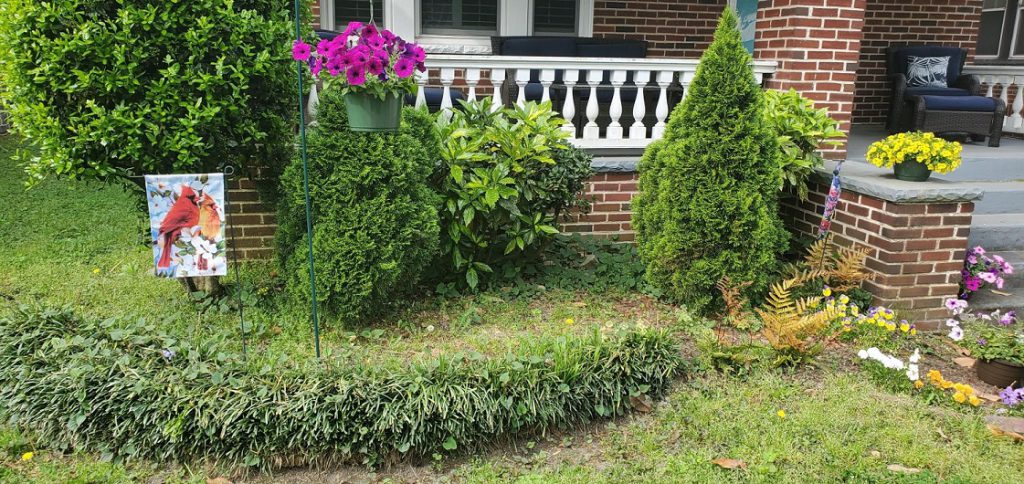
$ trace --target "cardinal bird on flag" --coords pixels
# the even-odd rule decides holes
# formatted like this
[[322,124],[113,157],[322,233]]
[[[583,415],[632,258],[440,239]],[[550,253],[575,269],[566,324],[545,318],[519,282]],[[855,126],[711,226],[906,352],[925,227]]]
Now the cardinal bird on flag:
[[161,254],[157,264],[157,269],[165,269],[170,268],[172,247],[176,241],[180,238],[181,232],[199,224],[200,220],[200,209],[197,195],[193,189],[187,185],[182,185],[181,192],[179,196],[167,213],[160,225],[158,236]]
[[199,213],[198,224],[200,228],[200,235],[209,241],[213,242],[220,235],[222,223],[218,209],[218,205],[213,197],[204,194],[199,200]]

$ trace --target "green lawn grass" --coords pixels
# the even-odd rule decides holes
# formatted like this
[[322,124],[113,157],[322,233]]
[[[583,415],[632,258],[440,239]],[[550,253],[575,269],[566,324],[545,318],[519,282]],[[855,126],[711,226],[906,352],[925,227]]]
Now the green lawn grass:
[[[982,410],[931,405],[911,395],[887,393],[862,374],[829,363],[792,373],[762,369],[739,379],[711,372],[677,384],[670,396],[650,412],[559,436],[551,443],[502,447],[493,453],[416,467],[412,474],[399,468],[381,470],[376,476],[400,481],[412,475],[471,482],[662,482],[756,481],[771,482],[1018,482],[1024,465],[1024,446],[990,436],[981,421]],[[238,320],[232,313],[201,312],[176,282],[153,277],[144,219],[132,195],[118,188],[94,183],[48,181],[26,192],[21,171],[9,158],[20,142],[14,136],[0,136],[0,308],[25,301],[73,305],[79,312],[96,317],[147,317],[195,338],[237,333]],[[553,290],[532,298],[508,299],[491,294],[446,299],[428,295],[367,328],[345,328],[325,319],[324,346],[327,352],[371,360],[405,361],[463,350],[498,355],[543,334],[578,333],[603,327],[641,323],[686,332],[676,309],[639,295],[578,293]],[[88,454],[61,455],[17,430],[0,428],[0,482],[136,482],[155,476],[171,481],[200,481],[218,475],[214,469],[163,468],[164,463],[108,463]],[[305,306],[271,298],[248,311],[258,354],[307,358],[312,354],[311,332]],[[264,284],[273,269],[272,264],[246,264],[244,279]],[[747,468],[727,471],[711,463],[714,458],[741,459]],[[892,463],[922,470],[916,474],[895,473],[885,468]],[[33,460],[21,461],[22,453],[35,450]],[[274,481],[274,476],[257,476],[255,480]]]

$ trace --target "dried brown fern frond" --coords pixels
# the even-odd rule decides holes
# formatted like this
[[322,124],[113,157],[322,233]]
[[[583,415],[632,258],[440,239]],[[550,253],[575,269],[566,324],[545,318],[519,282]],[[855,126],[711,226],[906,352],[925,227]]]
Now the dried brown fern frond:
[[763,335],[776,350],[791,349],[802,352],[806,351],[817,341],[821,339],[821,332],[836,318],[842,313],[837,307],[826,306],[818,310],[815,306],[821,302],[821,297],[808,297],[794,301],[791,289],[821,275],[816,271],[805,271],[802,277],[791,278],[772,285],[764,306],[755,310],[764,323]]
[[855,247],[851,248],[841,247],[836,250],[836,256],[833,262],[829,277],[831,285],[835,290],[842,291],[846,291],[858,287],[860,287],[861,283],[872,278],[873,274],[868,271],[866,267],[866,259],[869,253],[868,249],[861,247]]
[[752,284],[752,281],[746,281],[738,284],[734,284],[729,276],[725,276],[714,285],[722,295],[725,306],[725,311],[724,316],[735,321],[741,320],[749,316],[748,305],[748,299],[742,295],[741,291]]

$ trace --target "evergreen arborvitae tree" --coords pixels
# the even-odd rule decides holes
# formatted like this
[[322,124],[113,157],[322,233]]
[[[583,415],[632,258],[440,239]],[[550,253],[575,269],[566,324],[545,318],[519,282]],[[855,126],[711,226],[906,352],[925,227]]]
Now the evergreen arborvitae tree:
[[778,148],[775,138],[763,121],[763,94],[753,75],[750,55],[742,46],[734,12],[727,8],[721,17],[713,42],[704,54],[684,102],[675,108],[669,120],[664,139],[651,145],[640,161],[639,193],[633,202],[634,212],[633,220],[639,253],[647,267],[647,279],[667,297],[700,312],[707,312],[718,303],[714,284],[725,274],[735,281],[752,281],[747,293],[755,295],[767,288],[777,263],[777,256],[786,249],[788,237],[778,216],[777,195],[782,172],[777,162]]

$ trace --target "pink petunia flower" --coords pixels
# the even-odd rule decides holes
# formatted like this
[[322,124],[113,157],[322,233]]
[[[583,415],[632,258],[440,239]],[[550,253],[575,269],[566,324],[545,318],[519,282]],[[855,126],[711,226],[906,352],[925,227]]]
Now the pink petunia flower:
[[346,72],[346,78],[348,83],[355,86],[362,85],[366,82],[366,71],[362,65],[352,65]]
[[341,35],[340,37],[347,40],[347,37],[363,29],[363,23],[356,21],[351,21]]
[[987,283],[992,283],[996,282],[997,276],[993,272],[984,272],[978,273],[978,277]]
[[379,32],[375,25],[369,24],[362,29],[361,36],[364,39],[368,40],[375,37],[379,37]]
[[327,39],[321,39],[317,44],[316,49],[316,53],[320,56],[326,57],[331,51],[332,41]]
[[297,61],[307,61],[311,54],[311,46],[301,40],[296,40],[293,45],[292,53],[293,55],[293,59]]
[[978,261],[976,256],[972,254],[967,256],[967,262],[972,265],[977,264]]
[[327,60],[326,66],[328,73],[332,76],[336,76],[340,75],[343,70],[348,67],[344,64],[344,57],[335,57]]
[[360,66],[364,64],[369,60],[370,54],[369,49],[364,46],[358,46],[348,52],[347,56],[350,64],[356,66]]
[[984,248],[980,246],[976,246],[973,250],[974,253],[978,255],[984,255],[986,252]]
[[966,288],[970,291],[974,292],[979,290],[982,282],[980,278],[972,276],[964,278],[964,284]]
[[366,45],[375,51],[382,49],[385,45],[385,39],[379,35],[374,36],[365,38],[365,45]]
[[317,57],[313,63],[310,68],[313,76],[318,76],[324,66],[324,61],[322,57]]
[[374,56],[369,58],[365,65],[368,72],[373,75],[379,75],[383,73],[385,68],[385,64],[381,61],[379,57]]
[[402,79],[407,78],[412,75],[416,65],[415,61],[408,57],[401,57],[395,62],[394,67],[395,74]]

